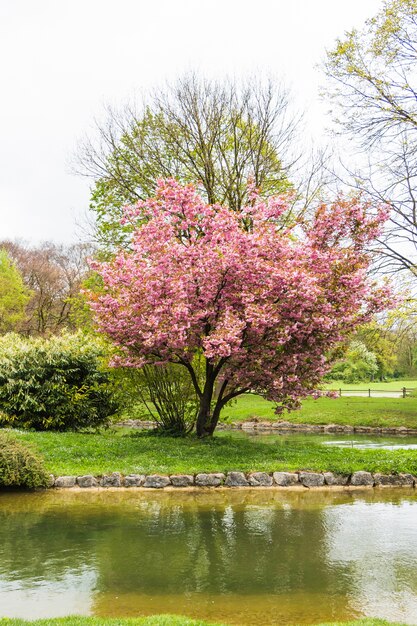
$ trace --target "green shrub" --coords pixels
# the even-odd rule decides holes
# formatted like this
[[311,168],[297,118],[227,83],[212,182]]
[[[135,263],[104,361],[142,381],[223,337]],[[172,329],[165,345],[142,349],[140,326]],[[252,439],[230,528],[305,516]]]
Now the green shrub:
[[172,435],[185,435],[193,429],[198,413],[199,401],[190,377],[182,365],[169,364],[167,365],[147,365],[140,369],[130,372],[130,381],[133,388],[132,395],[137,397],[141,403],[142,413],[138,415],[154,420],[160,432]]
[[28,446],[18,441],[4,432],[0,432],[0,486],[33,488],[38,487],[46,487],[48,483],[49,477],[44,467],[42,459]]
[[121,397],[109,370],[105,368],[103,360],[105,351],[99,340],[93,339],[79,332],[72,335],[66,334],[45,339],[39,338],[25,338],[11,333],[0,338],[0,424],[15,427],[32,428],[36,430],[79,430],[106,424],[111,416],[118,412]]

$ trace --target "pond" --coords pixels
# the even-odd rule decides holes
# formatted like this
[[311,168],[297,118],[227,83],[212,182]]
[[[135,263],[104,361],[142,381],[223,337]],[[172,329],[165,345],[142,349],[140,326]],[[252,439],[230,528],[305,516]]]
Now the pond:
[[407,449],[417,449],[417,436],[413,435],[392,435],[352,433],[353,434],[333,433],[301,433],[284,431],[280,433],[261,430],[231,431],[224,431],[233,437],[242,438],[249,438],[255,441],[258,437],[262,439],[262,442],[274,445],[285,445],[295,443],[314,443],[361,449],[384,449],[388,450]]
[[30,618],[78,614],[102,616],[133,616],[169,612],[243,625],[301,624],[373,616],[417,624],[417,500],[413,490],[391,490],[354,491],[286,492],[270,490],[228,490],[177,492],[70,492],[0,493],[0,615]]

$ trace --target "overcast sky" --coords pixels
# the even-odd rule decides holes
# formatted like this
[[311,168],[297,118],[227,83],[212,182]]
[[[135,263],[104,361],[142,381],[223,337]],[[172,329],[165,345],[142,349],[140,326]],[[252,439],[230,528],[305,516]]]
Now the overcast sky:
[[141,91],[192,70],[207,76],[245,76],[255,73],[277,76],[292,88],[301,107],[308,111],[307,121],[312,135],[318,138],[324,133],[326,105],[319,102],[318,90],[322,77],[316,66],[324,57],[325,49],[332,47],[335,38],[355,26],[359,27],[380,8],[382,0],[198,0],[0,0],[0,63],[1,79],[0,118],[0,209],[1,221],[0,238],[22,239],[35,243],[44,240],[74,242],[80,234],[79,226],[88,210],[90,183],[71,174],[69,163],[79,140],[86,134],[92,134],[94,118],[101,116],[106,102],[118,106]]

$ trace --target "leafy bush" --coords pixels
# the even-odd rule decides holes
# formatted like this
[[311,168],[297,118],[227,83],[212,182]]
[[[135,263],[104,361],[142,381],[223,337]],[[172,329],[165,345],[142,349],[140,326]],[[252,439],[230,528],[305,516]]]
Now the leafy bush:
[[49,339],[35,338],[26,339],[16,334],[11,334],[0,337],[0,410],[3,414],[0,418],[0,425],[7,425],[15,427],[32,428],[36,430],[77,430],[104,425],[119,409],[121,396],[111,375],[104,365],[105,350],[99,341],[88,337],[79,332],[72,335],[53,336]]
[[136,406],[138,416],[154,420],[157,424],[158,431],[172,435],[185,435],[193,429],[197,417],[199,405],[198,397],[187,371],[180,365],[168,364],[170,365],[147,365],[140,369],[128,372],[130,395],[140,402]]
[[377,374],[378,370],[377,358],[375,354],[369,351],[364,343],[359,341],[352,341],[348,347],[344,359],[336,363],[332,368],[327,377],[328,379],[341,380],[348,384],[371,380]]
[[31,488],[40,487],[46,487],[48,483],[49,477],[44,467],[43,462],[39,456],[28,446],[16,440],[12,437],[4,432],[0,432],[0,486],[23,487]]

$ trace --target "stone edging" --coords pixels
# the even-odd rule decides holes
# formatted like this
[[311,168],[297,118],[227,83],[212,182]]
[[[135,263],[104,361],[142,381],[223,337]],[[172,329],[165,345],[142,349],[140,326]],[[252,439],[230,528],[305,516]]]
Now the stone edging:
[[102,476],[85,475],[81,476],[50,476],[49,488],[104,488],[137,487],[154,489],[183,487],[302,487],[308,488],[321,487],[408,487],[413,488],[417,486],[417,478],[411,474],[394,474],[386,475],[378,473],[373,474],[365,471],[357,471],[350,475],[337,474],[330,472],[321,473],[304,471],[294,472],[253,472],[246,474],[239,471],[231,471],[226,474],[221,472],[209,473],[166,475],[153,474],[149,475],[137,474],[123,475],[118,472]]
[[[338,424],[309,424],[295,423],[283,421],[279,422],[271,422],[261,421],[254,419],[253,421],[225,424],[220,423],[217,427],[218,430],[255,430],[270,431],[286,433],[290,432],[311,433],[317,432],[328,433],[343,433],[350,434],[354,433],[381,434],[412,435],[417,435],[417,428],[408,428],[403,426],[397,427],[384,427],[354,426]],[[152,429],[156,427],[156,422],[130,419],[115,425],[131,428],[144,429]]]

